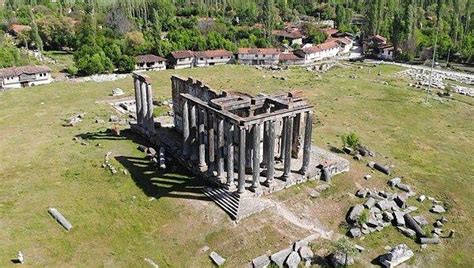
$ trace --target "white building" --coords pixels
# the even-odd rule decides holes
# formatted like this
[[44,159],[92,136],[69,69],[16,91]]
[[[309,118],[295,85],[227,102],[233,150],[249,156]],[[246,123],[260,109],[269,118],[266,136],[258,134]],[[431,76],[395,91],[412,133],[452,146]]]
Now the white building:
[[273,48],[239,48],[238,53],[238,59],[239,63],[243,64],[256,65],[271,65],[278,64],[279,60],[280,50]]
[[333,40],[337,42],[339,44],[340,48],[340,49],[339,53],[342,54],[350,53],[351,50],[353,46],[353,40],[347,37],[342,37],[338,38],[334,38]]
[[325,59],[335,57],[339,52],[341,47],[336,41],[332,40],[315,46],[305,47],[294,52],[299,57],[304,58],[304,63],[306,64]]
[[379,59],[388,60],[393,60],[394,56],[394,50],[395,52],[393,45],[389,44],[385,44],[378,47],[378,53],[377,55]]
[[51,76],[51,69],[46,66],[23,66],[21,67],[15,67],[0,69],[0,88],[6,89],[28,87],[37,85],[48,84],[52,82],[53,80]]
[[145,55],[140,55],[135,57],[136,61],[135,70],[139,71],[141,70],[150,71],[165,70],[166,68],[166,59],[163,58],[155,55],[149,54]]
[[193,52],[189,50],[184,50],[186,51],[177,51],[171,52],[171,54],[168,62],[171,68],[175,69],[192,68],[194,63],[194,54]]
[[194,65],[198,67],[203,67],[217,65],[227,64],[231,61],[233,57],[233,53],[229,51],[225,50],[209,50],[205,51],[200,51],[194,52],[194,58],[195,56]]

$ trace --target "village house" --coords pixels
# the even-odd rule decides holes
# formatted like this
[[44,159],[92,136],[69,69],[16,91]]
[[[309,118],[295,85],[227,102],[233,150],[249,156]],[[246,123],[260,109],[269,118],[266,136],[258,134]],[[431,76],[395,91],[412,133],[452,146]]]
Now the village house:
[[304,64],[312,63],[316,61],[334,57],[338,54],[340,49],[340,45],[335,41],[333,40],[314,46],[305,47],[301,49],[295,51],[296,55],[304,59]]
[[177,51],[171,52],[170,57],[169,55],[168,63],[170,67],[171,68],[175,69],[192,68],[194,63],[194,55],[193,51],[187,50],[183,51]]
[[299,65],[304,64],[304,58],[298,56],[291,52],[287,53],[283,53],[283,52],[279,54],[280,64],[285,65]]
[[135,70],[140,71],[152,71],[165,70],[166,68],[166,59],[163,58],[155,55],[149,54],[145,54],[147,55],[140,55],[135,57],[136,61]]
[[303,43],[303,33],[296,27],[288,27],[282,30],[274,30],[272,33],[277,39],[280,42],[284,42],[282,41],[287,40],[290,46],[296,44],[302,45]]
[[378,47],[378,52],[377,56],[379,59],[388,60],[393,60],[394,58],[394,53],[395,49],[394,49],[393,45],[389,44],[385,44]]
[[21,67],[15,67],[0,69],[0,88],[5,89],[17,88],[28,87],[37,85],[48,84],[52,82],[51,71],[50,67],[44,66],[23,66]]
[[230,63],[233,57],[233,53],[229,51],[225,50],[208,50],[206,51],[200,51],[194,52],[195,59],[194,64],[195,66],[200,67],[204,67],[209,66],[226,64]]
[[239,48],[238,53],[238,59],[239,63],[243,64],[256,65],[269,65],[278,64],[279,60],[280,50],[273,48]]
[[328,41],[334,41],[339,44],[340,48],[339,54],[343,54],[350,53],[350,51],[353,46],[353,40],[347,37],[341,37],[339,38],[329,38]]

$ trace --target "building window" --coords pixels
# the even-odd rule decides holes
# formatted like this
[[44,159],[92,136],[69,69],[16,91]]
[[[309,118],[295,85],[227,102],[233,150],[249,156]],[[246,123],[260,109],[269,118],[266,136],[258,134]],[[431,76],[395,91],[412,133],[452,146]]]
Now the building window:
[[211,57],[211,60],[215,59],[213,58],[215,57]]
[[200,58],[201,62],[203,59],[204,58]]
[[223,57],[219,57],[222,59],[223,59]]

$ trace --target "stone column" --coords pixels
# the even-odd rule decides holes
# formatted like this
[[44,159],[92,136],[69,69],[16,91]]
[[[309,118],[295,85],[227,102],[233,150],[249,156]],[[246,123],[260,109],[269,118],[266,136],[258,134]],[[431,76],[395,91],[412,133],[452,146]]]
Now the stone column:
[[135,89],[136,110],[136,114],[137,124],[141,127],[143,123],[142,118],[142,108],[143,110],[141,95],[141,87],[140,85],[141,83],[139,79],[135,77],[134,85]]
[[245,172],[245,168],[246,146],[246,131],[245,127],[241,126],[239,128],[239,157],[238,178],[238,193],[242,194],[243,193],[245,192],[245,178],[246,176]]
[[257,190],[260,186],[260,141],[261,143],[260,135],[261,129],[260,124],[256,123],[253,127],[252,134],[253,132],[253,168],[252,173],[253,171],[252,189]]
[[142,125],[141,125],[145,131],[147,131],[148,125],[148,105],[147,90],[146,85],[147,84],[142,81],[140,81],[140,92],[142,104]]
[[224,119],[219,117],[217,119],[217,136],[218,141],[217,150],[217,175],[220,179],[224,177],[224,146],[225,148],[224,139]]
[[270,121],[266,121],[264,122],[263,139],[263,159],[262,166],[264,169],[267,165],[267,160],[268,144],[269,140],[268,135],[269,133]]
[[299,171],[304,175],[306,175],[309,166],[311,154],[311,147],[312,129],[312,125],[313,117],[312,112],[306,112],[305,126],[304,137],[304,138],[303,161],[301,170]]
[[[245,153],[245,170],[247,174],[252,174],[252,150],[251,146],[246,146]],[[253,135],[246,135],[246,144],[250,145],[253,144]],[[252,129],[254,128],[249,126],[248,132],[249,134],[252,133]]]
[[215,161],[215,137],[214,132],[215,126],[214,128],[215,122],[215,117],[212,112],[209,111],[207,114],[207,118],[208,144],[208,152],[209,170],[212,171],[212,167],[214,167]]
[[194,103],[190,104],[190,153],[190,157],[191,161],[196,159],[196,155],[197,135],[196,137],[197,129],[197,125],[196,110],[196,106]]
[[145,83],[147,91],[148,113],[147,111],[148,117],[148,127],[149,134],[153,135],[155,133],[154,120],[153,111],[154,113],[153,96],[152,88],[151,84],[147,83]]
[[275,156],[274,157],[275,149],[275,123],[272,121],[268,121],[268,137],[267,135],[268,143],[266,155],[266,161],[267,173],[266,171],[267,178],[265,182],[266,186],[271,186],[271,184],[274,178],[274,174],[275,168],[274,170]]
[[285,162],[285,158],[287,154],[285,152],[287,148],[286,146],[287,144],[286,139],[287,141],[287,133],[289,132],[285,131],[288,129],[288,123],[286,119],[284,117],[283,121],[281,134],[280,139],[280,160],[283,162]]
[[227,155],[227,184],[229,188],[230,189],[231,189],[235,186],[234,179],[234,125],[230,122],[227,127],[226,139]]
[[205,139],[205,112],[199,106],[197,111],[198,113],[199,126],[198,129],[199,130],[198,141],[198,146],[199,154],[198,152],[199,158],[199,169],[202,173],[203,172],[207,170],[206,158],[205,157],[206,155],[205,150],[206,152]]
[[284,172],[282,176],[282,179],[286,181],[288,178],[290,174],[291,170],[291,150],[292,144],[293,124],[293,116],[289,116],[285,118],[287,128],[285,130],[286,134],[285,135],[285,147],[284,156],[285,154],[284,163]]
[[292,146],[292,150],[291,154],[293,158],[298,158],[300,154],[301,144],[302,137],[301,136],[301,129],[302,113],[298,113],[294,119],[293,133]]
[[189,115],[189,111],[188,100],[184,99],[183,100],[182,117],[183,137],[183,155],[184,159],[188,159],[189,157],[190,151],[190,134]]

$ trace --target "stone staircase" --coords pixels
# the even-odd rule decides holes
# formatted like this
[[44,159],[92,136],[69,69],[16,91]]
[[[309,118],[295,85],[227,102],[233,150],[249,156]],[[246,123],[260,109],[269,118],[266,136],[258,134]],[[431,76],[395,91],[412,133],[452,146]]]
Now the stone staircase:
[[202,190],[205,195],[213,201],[221,208],[234,220],[240,219],[239,218],[240,197],[237,194],[230,192],[225,189],[221,188],[212,188],[206,187]]

